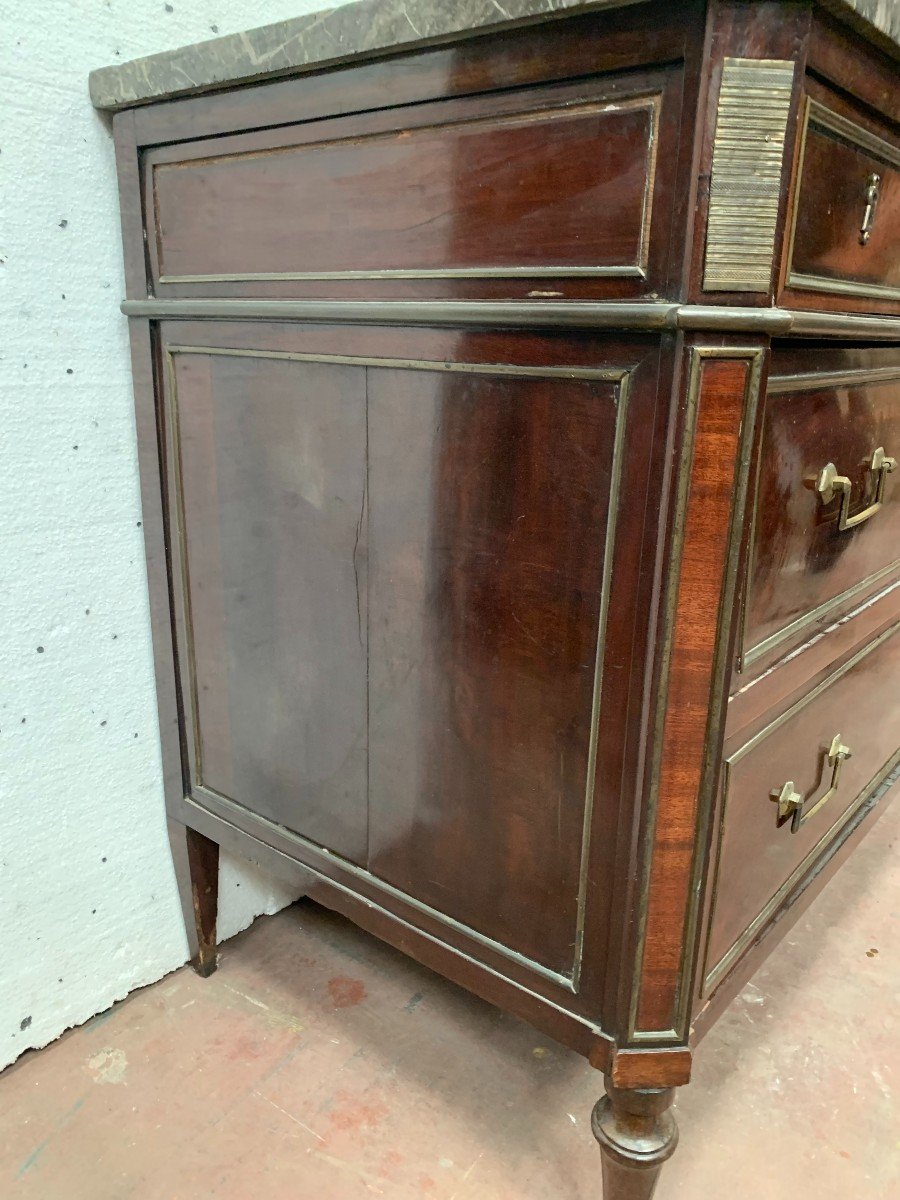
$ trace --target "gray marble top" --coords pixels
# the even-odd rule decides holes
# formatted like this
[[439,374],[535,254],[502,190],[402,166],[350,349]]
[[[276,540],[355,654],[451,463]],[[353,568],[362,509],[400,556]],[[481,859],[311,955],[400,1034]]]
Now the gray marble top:
[[[365,57],[457,40],[470,33],[532,23],[576,11],[615,8],[645,0],[502,0],[399,0],[362,0],[278,23],[95,70],[90,74],[90,95],[95,108],[110,110],[298,73]],[[818,0],[824,6],[875,43],[900,57],[900,0]]]

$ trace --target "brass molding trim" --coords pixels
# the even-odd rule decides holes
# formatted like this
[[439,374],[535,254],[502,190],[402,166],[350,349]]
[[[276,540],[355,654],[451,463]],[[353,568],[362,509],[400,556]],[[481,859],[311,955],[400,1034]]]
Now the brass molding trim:
[[850,368],[839,371],[770,376],[767,383],[767,395],[777,395],[801,391],[815,391],[844,386],[851,387],[869,383],[886,383],[900,379],[900,364],[893,366],[878,368]]
[[254,814],[254,819],[313,855],[323,855],[330,862],[437,921],[443,922],[484,946],[576,994],[580,988],[589,877],[589,857],[594,801],[597,744],[601,711],[605,635],[622,476],[630,383],[634,367],[548,367],[493,363],[456,362],[234,348],[203,345],[171,345],[164,348],[166,391],[163,399],[166,452],[171,461],[174,498],[169,530],[179,574],[173,581],[173,593],[181,602],[181,620],[176,622],[176,646],[183,632],[183,659],[190,709],[183,714],[188,743],[187,756],[193,789],[215,801],[249,812],[237,801],[203,784],[198,696],[191,603],[175,356],[180,354],[326,363],[374,368],[534,378],[607,382],[618,385],[612,402],[616,412],[602,568],[586,777],[572,970],[567,974],[548,968],[405,893],[345,859],[298,834]]
[[832,613],[889,577],[900,569],[900,557],[839,594],[809,611],[747,650],[742,653],[739,669],[745,669],[785,641],[792,638],[807,628],[820,622]]
[[[330,875],[323,868],[334,855],[310,842],[307,847],[317,862],[308,862],[291,852],[291,845],[302,840],[288,831],[228,799],[211,792],[203,791],[199,797],[184,796],[174,814],[178,819],[190,823],[189,815],[194,811],[226,825],[298,865],[327,886],[356,900],[361,900],[397,925],[404,927],[417,937],[436,945],[539,1002],[546,1007],[563,1014],[606,1042],[612,1041],[599,1025],[555,1002],[549,997],[528,987],[479,959],[411,923],[392,909],[360,895],[358,891]],[[459,926],[457,930],[467,936],[467,927]],[[374,876],[367,876],[367,882],[379,883]],[[338,859],[342,871],[346,864]]]
[[308,352],[300,352],[179,344],[166,347],[166,355],[187,354],[321,363],[390,369],[416,370],[434,373],[462,373],[484,375],[507,375],[515,377],[607,381],[622,383],[634,368],[567,367],[547,367],[498,363],[476,363],[453,361],[407,359],[391,357],[361,356]]
[[[262,841],[290,854],[305,867],[315,871],[315,864],[325,865],[363,883],[386,898],[391,899],[451,929],[487,949],[569,992],[576,992],[571,977],[549,968],[421,901],[370,872],[298,833],[257,814],[233,798],[196,781],[186,799],[226,816],[235,824],[255,826],[260,832]],[[333,876],[323,872],[322,877],[335,884]],[[296,857],[299,850],[304,857]]]
[[742,758],[829,688],[860,662],[900,630],[899,621],[879,635],[751,738],[725,760],[722,791],[722,807],[718,823],[715,866],[712,882],[712,892],[704,953],[703,996],[707,996],[727,973],[822,851],[838,834],[867,799],[900,763],[900,751],[896,752],[863,787],[853,802],[839,815],[719,961],[710,968],[709,961],[712,920],[718,898],[721,852],[727,814],[731,771]]
[[900,630],[900,620],[865,645],[818,684],[805,694],[739,747],[727,760],[732,766],[737,763],[758,745],[803,709],[881,645]]
[[609,605],[621,482],[624,469],[624,447],[632,372],[620,376],[616,400],[617,410],[610,473],[609,505],[604,540],[597,641],[595,657],[585,795],[576,915],[576,934],[571,985],[574,992],[579,991],[583,960],[589,876],[590,846],[592,831],[603,677],[603,662],[606,646],[606,629]]
[[835,112],[816,100],[808,98],[805,123],[818,126],[836,135],[854,146],[858,146],[897,169],[900,169],[900,149],[853,121]]
[[[317,141],[285,144],[258,150],[152,163],[150,194],[152,198],[157,262],[160,266],[159,285],[237,282],[292,281],[362,281],[536,278],[646,278],[662,97],[659,92],[618,101],[598,100],[537,106],[520,111],[421,125],[375,133]],[[419,134],[426,131],[490,125],[499,126],[544,124],[581,115],[600,115],[641,110],[649,112],[649,126],[646,145],[646,168],[641,207],[641,219],[636,262],[595,265],[529,267],[524,265],[421,268],[192,274],[168,274],[162,270],[163,252],[160,236],[162,228],[155,177],[162,170],[201,165],[218,165],[219,161],[247,160],[289,151],[314,151],[327,147],[390,139],[401,133]]]
[[811,336],[884,339],[897,340],[900,335],[900,318],[831,313],[805,312],[782,310],[790,313],[791,321],[789,333],[801,336]]
[[803,113],[794,203],[788,236],[786,286],[800,290],[831,293],[878,300],[900,300],[900,287],[862,282],[796,271],[793,264],[796,229],[799,212],[799,197],[802,184],[808,130],[813,127],[832,135],[869,154],[896,170],[900,170],[900,150],[875,134],[817,101],[807,97]]
[[120,306],[124,316],[160,320],[253,320],[424,326],[456,326],[670,330],[759,333],[774,336],[854,337],[863,340],[900,340],[900,318],[736,306],[686,305],[664,301],[607,302],[601,301],[506,301],[424,300],[373,301],[186,298],[164,299],[125,299]]
[[767,293],[772,279],[784,152],[794,79],[794,62],[787,60],[725,57],[723,67],[713,148],[703,287],[707,291]]
[[[676,496],[673,547],[665,585],[665,629],[652,751],[651,786],[647,804],[646,827],[642,845],[641,883],[637,917],[638,926],[627,1029],[627,1043],[683,1044],[688,1033],[693,975],[693,947],[699,925],[702,871],[704,866],[706,834],[712,814],[716,765],[707,748],[717,738],[725,717],[724,695],[728,677],[727,649],[729,638],[729,615],[734,608],[744,515],[747,499],[751,454],[766,351],[757,346],[708,347],[691,346],[685,424]],[[703,361],[710,359],[747,361],[748,367],[724,574],[720,601],[705,743],[707,747],[701,774],[687,909],[684,918],[681,960],[671,1029],[642,1030],[637,1027],[651,880],[652,851],[655,840],[659,782],[675,615],[681,569],[685,512],[688,501]]]
[[807,275],[792,270],[788,276],[787,282],[788,286],[800,290],[830,293],[879,300],[900,300],[900,287],[871,284],[860,284],[850,281],[822,276]]
[[599,325],[614,328],[665,329],[673,327],[679,305],[665,302],[603,303],[592,302],[397,300],[346,301],[342,300],[215,299],[196,298],[161,299],[124,300],[120,308],[126,316],[160,319],[205,319],[281,321],[449,326],[568,327]]
[[308,282],[363,281],[484,279],[609,277],[646,278],[645,268],[634,264],[619,265],[577,266],[543,266],[530,268],[522,266],[427,269],[385,269],[369,271],[272,272],[196,275],[159,276],[157,282],[161,285],[172,285],[238,282],[304,281]]

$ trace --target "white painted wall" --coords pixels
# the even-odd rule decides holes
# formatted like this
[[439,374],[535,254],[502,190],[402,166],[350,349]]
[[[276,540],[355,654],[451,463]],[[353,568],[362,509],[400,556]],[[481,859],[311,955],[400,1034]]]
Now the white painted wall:
[[[0,0],[0,394],[4,411],[0,444],[0,1043],[0,1067],[185,962],[186,946],[165,828],[125,320],[118,312],[123,280],[113,149],[107,122],[88,103],[87,76],[92,68],[313,11],[320,0]],[[285,889],[239,861],[224,858],[219,929],[225,938],[291,900]]]

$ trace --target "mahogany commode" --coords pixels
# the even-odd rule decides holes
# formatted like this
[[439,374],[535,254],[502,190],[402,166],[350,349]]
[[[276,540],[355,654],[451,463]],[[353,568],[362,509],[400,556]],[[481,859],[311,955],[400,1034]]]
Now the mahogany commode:
[[900,150],[899,33],[876,0],[637,3],[515,0],[487,18],[484,7],[367,2],[92,74],[93,101],[114,115],[165,780],[173,847],[197,969],[214,970],[219,844],[240,852],[439,972],[581,1052],[607,1079],[591,1125],[602,1149],[606,1200],[648,1198],[678,1137],[669,1106],[701,1036],[877,817],[900,784]]

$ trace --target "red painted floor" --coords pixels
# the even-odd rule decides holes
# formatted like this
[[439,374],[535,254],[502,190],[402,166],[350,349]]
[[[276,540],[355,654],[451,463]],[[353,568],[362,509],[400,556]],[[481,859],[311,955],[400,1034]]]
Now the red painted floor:
[[[582,1060],[306,901],[226,943],[217,975],[204,982],[186,968],[137,994],[40,1052],[28,1054],[0,1077],[0,1195],[23,1200],[344,1200],[382,1196],[397,1200],[600,1200],[599,1154],[589,1131],[589,1113],[602,1084]],[[900,1195],[900,1148],[896,1101],[900,1045],[900,862],[900,805],[895,806],[700,1047],[694,1084],[682,1091],[677,1110],[683,1141],[659,1184],[658,1200],[849,1200],[896,1200]]]

